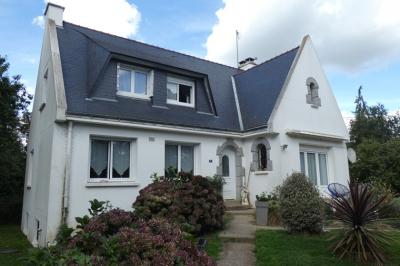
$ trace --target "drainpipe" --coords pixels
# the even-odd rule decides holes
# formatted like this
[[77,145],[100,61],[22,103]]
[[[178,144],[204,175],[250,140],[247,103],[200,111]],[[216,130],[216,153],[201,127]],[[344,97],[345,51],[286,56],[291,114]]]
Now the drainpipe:
[[72,121],[68,121],[67,142],[66,153],[66,157],[65,172],[63,186],[62,210],[61,224],[66,224],[67,222],[68,213],[69,201],[69,196],[70,174],[71,163],[72,143],[72,133],[73,123]]

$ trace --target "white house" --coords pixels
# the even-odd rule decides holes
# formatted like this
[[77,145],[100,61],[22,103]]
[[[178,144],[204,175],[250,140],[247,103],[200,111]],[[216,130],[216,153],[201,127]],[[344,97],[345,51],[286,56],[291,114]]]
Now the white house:
[[168,166],[205,176],[222,175],[226,180],[223,191],[225,200],[240,200],[242,184],[247,180],[251,203],[257,194],[264,191],[270,192],[294,171],[303,171],[322,191],[331,182],[346,183],[349,177],[346,144],[348,133],[336,101],[309,36],[304,37],[299,46],[267,61],[257,65],[250,59],[244,61],[241,68],[235,68],[64,22],[62,7],[49,3],[45,12],[46,21],[30,129],[22,222],[22,230],[33,244],[43,246],[53,242],[60,224],[75,225],[75,217],[86,214],[90,199],[109,200],[113,206],[129,210],[139,191],[151,182],[150,175],[155,172],[162,175]]

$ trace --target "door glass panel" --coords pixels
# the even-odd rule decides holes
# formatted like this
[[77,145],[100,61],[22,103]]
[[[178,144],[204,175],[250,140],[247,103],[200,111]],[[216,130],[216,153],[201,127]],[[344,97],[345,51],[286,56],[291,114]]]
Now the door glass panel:
[[183,172],[189,172],[193,173],[194,159],[193,153],[194,154],[193,150],[193,146],[181,146],[181,167]]
[[173,100],[177,100],[177,84],[170,82],[168,82],[167,85],[167,99]]
[[191,103],[191,88],[193,87],[189,86],[180,84],[179,87],[179,102],[186,103]]
[[91,155],[90,174],[90,178],[107,178],[108,176],[108,141],[98,140],[91,140]]
[[320,177],[320,185],[328,185],[327,171],[327,167],[326,156],[325,154],[320,154],[318,155],[319,159],[319,163]]
[[138,94],[144,94],[144,96],[147,92],[147,74],[142,72],[135,72],[135,93]]
[[316,164],[316,160],[315,153],[307,153],[308,172],[308,176],[314,185],[317,185],[317,177]]
[[131,71],[123,69],[119,69],[118,72],[118,83],[119,87],[117,88],[121,91],[131,92]]
[[222,158],[222,176],[227,177],[229,177],[229,157],[226,155],[225,154]]
[[165,165],[166,169],[170,169],[168,168],[172,167],[175,169],[179,168],[178,167],[178,146],[176,145],[166,145],[165,148]]
[[305,174],[304,175],[306,174],[305,169],[305,163],[304,156],[304,152],[300,152],[300,159],[301,173]]
[[117,141],[113,142],[113,156],[112,173],[112,177],[115,178],[129,178],[130,174],[129,172],[130,170],[130,142],[126,141]]

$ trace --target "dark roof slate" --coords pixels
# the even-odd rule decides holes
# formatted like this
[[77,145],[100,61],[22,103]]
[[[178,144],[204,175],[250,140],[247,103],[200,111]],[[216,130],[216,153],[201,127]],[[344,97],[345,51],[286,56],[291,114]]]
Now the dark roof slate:
[[[128,39],[123,38],[64,22],[63,27],[57,29],[67,102],[67,114],[164,124],[237,132],[241,131],[236,107],[231,78],[235,78],[243,123],[246,130],[265,125],[267,121],[297,51],[297,48],[244,72],[235,68]],[[150,102],[119,97],[112,100],[90,100],[92,91],[99,79],[103,79],[103,73],[114,56],[124,56],[191,72],[207,77],[215,110],[215,114],[205,114],[194,109],[178,106],[168,105],[168,108],[155,108]]]
[[266,126],[269,118],[294,60],[299,47],[293,49],[256,66],[244,72],[238,74],[234,76],[239,102],[244,130],[249,130],[261,127]]

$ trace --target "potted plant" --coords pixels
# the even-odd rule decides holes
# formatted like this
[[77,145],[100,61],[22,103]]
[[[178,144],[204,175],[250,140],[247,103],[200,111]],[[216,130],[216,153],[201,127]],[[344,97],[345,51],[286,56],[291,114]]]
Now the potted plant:
[[259,225],[267,225],[268,219],[268,202],[269,198],[266,192],[262,192],[261,194],[257,195],[256,196],[256,200],[255,204],[256,208],[256,224]]

